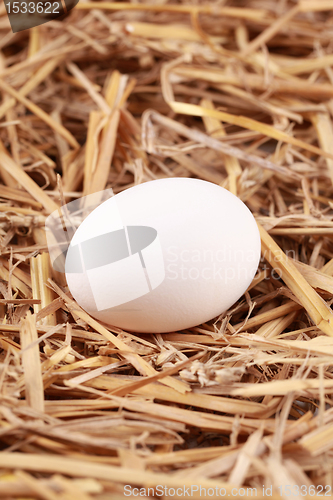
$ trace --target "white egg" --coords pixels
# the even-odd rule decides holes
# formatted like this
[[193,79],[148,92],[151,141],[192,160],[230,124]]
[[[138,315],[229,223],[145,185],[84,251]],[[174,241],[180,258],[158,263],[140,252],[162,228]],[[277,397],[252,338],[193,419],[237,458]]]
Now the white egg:
[[91,315],[104,323],[135,332],[160,333],[180,330],[199,325],[216,317],[225,311],[239,299],[249,286],[257,270],[261,249],[259,231],[254,218],[245,204],[227,190],[212,183],[196,179],[182,178],[168,178],[144,183],[128,189],[112,197],[93,210],[77,229],[70,243],[67,254],[65,268],[68,286],[77,303]]

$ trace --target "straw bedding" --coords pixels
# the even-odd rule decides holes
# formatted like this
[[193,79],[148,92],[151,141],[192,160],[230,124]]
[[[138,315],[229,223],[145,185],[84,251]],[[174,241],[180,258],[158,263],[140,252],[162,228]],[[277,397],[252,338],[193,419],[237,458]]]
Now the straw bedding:
[[[331,0],[269,1],[153,1],[122,3],[81,1],[66,18],[15,34],[11,32],[3,3],[0,7],[0,175],[0,273],[1,311],[0,498],[36,499],[119,499],[132,494],[161,497],[157,485],[170,489],[164,497],[173,496],[178,488],[200,486],[208,491],[192,488],[192,498],[218,497],[224,487],[226,496],[251,496],[250,488],[257,488],[256,498],[307,497],[330,496],[333,479],[333,311],[333,206],[332,195],[333,169],[333,4]],[[78,307],[68,292],[64,275],[51,269],[45,238],[45,217],[63,203],[111,186],[115,193],[151,179],[176,176],[201,178],[227,188],[247,204],[259,224],[262,241],[262,257],[257,275],[245,295],[228,311],[212,321],[183,332],[143,336],[103,326]]]

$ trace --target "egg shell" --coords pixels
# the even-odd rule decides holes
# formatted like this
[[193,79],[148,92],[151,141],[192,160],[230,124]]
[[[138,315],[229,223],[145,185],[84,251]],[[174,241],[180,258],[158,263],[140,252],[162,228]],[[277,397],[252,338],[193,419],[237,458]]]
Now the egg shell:
[[187,178],[167,178],[147,182],[128,189],[114,196],[97,207],[82,223],[76,231],[68,249],[65,268],[68,286],[74,298],[83,309],[102,322],[134,332],[159,333],[182,330],[201,324],[218,316],[232,306],[248,288],[257,270],[261,247],[258,227],[252,214],[243,202],[224,188],[202,180]]

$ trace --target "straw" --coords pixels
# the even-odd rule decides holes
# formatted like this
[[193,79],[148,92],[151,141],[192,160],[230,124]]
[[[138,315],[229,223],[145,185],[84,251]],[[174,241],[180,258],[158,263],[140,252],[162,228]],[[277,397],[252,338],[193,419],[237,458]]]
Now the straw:
[[[319,499],[330,495],[333,484],[333,377],[333,321],[332,304],[333,282],[333,104],[332,37],[333,7],[332,0],[193,2],[163,0],[158,2],[80,2],[62,18],[12,34],[4,3],[0,7],[0,330],[1,450],[0,498],[88,500],[124,499],[127,484],[133,497],[159,498],[159,484],[164,487],[163,498],[181,498],[187,487],[194,498],[246,497]],[[52,267],[45,232],[46,217],[66,203],[105,189],[118,193],[156,178],[199,178],[228,190],[245,203],[258,224],[263,249],[257,272],[244,294],[230,308],[203,324],[181,331],[145,334],[101,322],[84,310],[70,294],[65,274]],[[210,214],[215,233],[221,230],[215,223],[216,214]]]

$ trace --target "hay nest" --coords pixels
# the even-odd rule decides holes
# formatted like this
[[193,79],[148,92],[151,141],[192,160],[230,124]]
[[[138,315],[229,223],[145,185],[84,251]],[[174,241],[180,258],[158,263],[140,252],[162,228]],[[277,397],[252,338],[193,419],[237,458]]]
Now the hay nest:
[[[286,496],[313,498],[331,495],[333,462],[333,309],[333,204],[332,200],[333,164],[333,57],[332,52],[333,6],[331,0],[263,1],[166,1],[134,3],[82,2],[64,18],[13,35],[2,3],[0,22],[0,166],[1,310],[0,497],[53,499],[120,499],[131,495],[195,497],[248,496],[279,498]],[[69,294],[64,275],[51,269],[44,228],[46,216],[66,201],[110,187],[115,193],[151,179],[174,176],[199,178],[224,186],[246,203],[259,224],[262,241],[262,257],[257,275],[245,295],[228,311],[213,321],[182,332],[143,336],[103,326],[78,307]]]

